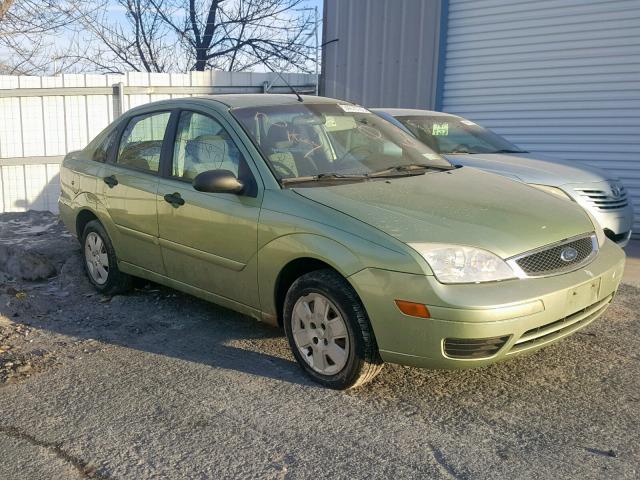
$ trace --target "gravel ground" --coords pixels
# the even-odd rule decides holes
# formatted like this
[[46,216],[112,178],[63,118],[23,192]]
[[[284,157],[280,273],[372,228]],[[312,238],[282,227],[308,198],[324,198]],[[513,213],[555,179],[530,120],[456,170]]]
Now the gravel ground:
[[[322,389],[306,379],[293,360],[281,332],[233,312],[153,284],[140,282],[132,294],[107,298],[94,293],[82,272],[79,246],[48,213],[0,214],[0,247],[13,258],[28,258],[27,265],[6,266],[0,281],[0,479],[145,478],[461,478],[636,478],[640,477],[640,290],[625,284],[607,314],[583,331],[533,355],[483,369],[466,371],[431,371],[388,365],[370,385],[345,393]],[[25,281],[17,277],[34,267],[45,273],[52,267],[56,274],[49,279]]]

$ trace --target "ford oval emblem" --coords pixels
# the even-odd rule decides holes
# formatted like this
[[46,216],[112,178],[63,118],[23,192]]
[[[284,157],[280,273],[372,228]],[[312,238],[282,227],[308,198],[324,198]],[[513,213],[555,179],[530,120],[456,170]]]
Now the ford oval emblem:
[[565,262],[569,262],[573,261],[577,258],[578,254],[578,251],[574,248],[570,247],[566,247],[561,251],[560,256],[561,260]]

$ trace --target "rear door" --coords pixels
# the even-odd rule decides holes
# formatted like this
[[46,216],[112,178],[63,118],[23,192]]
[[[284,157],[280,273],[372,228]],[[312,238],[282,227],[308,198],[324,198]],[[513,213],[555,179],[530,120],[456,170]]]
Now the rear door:
[[118,235],[116,249],[120,260],[159,274],[165,274],[158,239],[158,230],[156,200],[160,161],[164,139],[171,113],[167,111],[142,114],[131,118],[126,124],[121,127],[118,145],[110,162],[106,163],[99,183],[107,211],[118,230]]
[[[172,161],[160,182],[158,193],[158,217],[160,241],[167,274],[172,279],[253,307],[258,307],[256,252],[257,248],[257,227],[262,197],[262,186],[247,160],[248,154],[225,122],[211,112],[183,110],[179,117],[172,149]],[[229,170],[245,184],[245,192],[240,195],[225,193],[208,193],[196,191],[191,184],[195,176],[202,172],[217,169]]]

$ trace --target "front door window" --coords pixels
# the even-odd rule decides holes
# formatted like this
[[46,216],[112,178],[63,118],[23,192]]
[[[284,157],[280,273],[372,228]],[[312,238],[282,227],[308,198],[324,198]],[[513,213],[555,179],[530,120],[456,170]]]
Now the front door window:
[[172,176],[184,180],[191,181],[200,173],[211,170],[227,170],[232,172],[236,177],[240,177],[242,173],[241,165],[244,161],[242,155],[229,135],[222,125],[212,118],[195,112],[182,112],[179,121],[173,156]]

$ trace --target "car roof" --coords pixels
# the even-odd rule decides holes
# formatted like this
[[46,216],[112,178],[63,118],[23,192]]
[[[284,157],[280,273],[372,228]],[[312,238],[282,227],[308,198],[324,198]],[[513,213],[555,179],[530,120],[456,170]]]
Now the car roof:
[[401,116],[445,116],[450,117],[463,118],[456,115],[444,112],[433,111],[420,109],[394,108],[370,108],[369,110],[375,112],[379,112],[386,113],[394,117]]
[[[129,109],[122,118],[129,118],[138,114],[142,114],[156,110],[179,108],[183,105],[198,103],[205,105],[208,103],[216,103],[229,109],[249,107],[280,106],[301,104],[295,94],[271,94],[257,93],[255,94],[227,94],[205,95],[162,100],[143,104]],[[348,101],[312,95],[301,95],[305,103],[310,104],[353,104]]]
[[[211,102],[215,102],[223,105],[229,108],[233,108],[294,105],[300,103],[295,94],[227,94],[205,95],[163,100],[141,105],[134,110],[145,110],[149,107],[163,108],[164,106],[173,107],[182,103],[200,103],[205,104]],[[324,97],[307,95],[300,95],[306,104],[351,104],[347,101]]]
[[[206,101],[216,101],[225,105],[231,108],[239,108],[257,106],[296,105],[300,102],[295,94],[262,94],[233,94],[213,95],[194,97]],[[331,98],[308,95],[300,95],[304,103],[315,104],[321,103],[326,104],[338,103],[349,104],[350,102]]]

